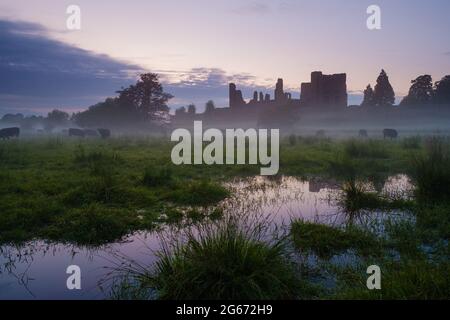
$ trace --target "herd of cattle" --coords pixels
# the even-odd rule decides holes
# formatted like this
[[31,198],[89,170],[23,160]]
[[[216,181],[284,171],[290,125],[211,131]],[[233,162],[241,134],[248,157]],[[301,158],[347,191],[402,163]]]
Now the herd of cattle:
[[[71,128],[62,130],[62,133],[67,135],[71,137],[100,137],[107,140],[111,135],[111,131],[108,129],[100,128],[95,130],[93,129],[85,129]],[[8,128],[0,129],[0,139],[5,140],[12,138],[18,138],[20,135],[20,127],[12,127]]]
[[[96,129],[87,129],[71,128],[69,129],[64,129],[62,132],[70,137],[100,137],[105,140],[111,136],[111,130],[102,128]],[[20,128],[15,127],[0,129],[0,139],[4,140],[7,139],[18,137],[20,136]],[[384,139],[388,138],[392,139],[396,139],[398,136],[398,132],[394,129],[383,129],[383,135]],[[359,137],[364,138],[368,138],[368,131],[363,129],[359,131]],[[316,137],[323,138],[326,136],[325,130],[320,130],[316,132]]]
[[[397,130],[393,129],[384,129],[383,132],[383,138],[386,139],[386,138],[395,139],[398,137],[398,133]],[[364,129],[360,129],[358,134],[360,138],[369,138],[368,131]],[[326,131],[324,130],[320,130],[316,132],[316,137],[319,138],[325,138],[326,136]]]

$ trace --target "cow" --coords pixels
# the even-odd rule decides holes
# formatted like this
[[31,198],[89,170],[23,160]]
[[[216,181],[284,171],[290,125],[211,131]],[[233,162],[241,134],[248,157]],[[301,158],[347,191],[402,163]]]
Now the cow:
[[96,130],[90,129],[85,129],[84,131],[84,135],[87,137],[98,137],[99,135],[99,134]]
[[12,128],[8,128],[0,129],[0,139],[5,140],[15,137],[19,137],[20,133],[20,128],[16,127],[10,127]]
[[84,138],[85,137],[85,133],[84,130],[75,128],[70,128],[68,131],[69,136],[80,137]]
[[111,131],[108,129],[101,128],[97,129],[98,132],[102,138],[102,139],[106,139],[110,137],[111,135]]
[[359,137],[363,138],[367,138],[368,137],[368,133],[367,130],[363,129],[362,129],[360,130],[359,131]]
[[316,137],[319,138],[325,138],[326,135],[325,130],[318,130],[316,133]]
[[396,139],[398,136],[398,132],[394,129],[384,129],[383,131],[383,135],[384,139],[388,138],[392,139]]

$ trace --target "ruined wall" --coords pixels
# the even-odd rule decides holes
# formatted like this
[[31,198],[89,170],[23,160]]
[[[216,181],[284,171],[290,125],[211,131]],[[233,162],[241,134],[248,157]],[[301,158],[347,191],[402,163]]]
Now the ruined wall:
[[229,88],[229,100],[230,108],[238,107],[246,104],[243,98],[241,90],[236,90],[236,86],[234,83],[230,83]]
[[301,100],[302,104],[307,105],[332,106],[347,106],[347,97],[346,74],[323,75],[322,72],[317,71],[311,73],[311,83],[302,83],[301,88]]

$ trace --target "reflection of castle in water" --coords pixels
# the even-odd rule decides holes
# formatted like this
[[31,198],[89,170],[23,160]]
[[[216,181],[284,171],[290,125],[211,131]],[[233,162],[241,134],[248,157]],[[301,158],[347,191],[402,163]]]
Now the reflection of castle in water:
[[339,187],[336,181],[331,181],[319,180],[311,179],[308,184],[309,188],[309,192],[315,193],[319,193],[323,190],[339,190]]
[[300,99],[296,99],[292,98],[292,94],[284,91],[283,79],[278,79],[275,87],[273,99],[269,93],[254,91],[252,99],[247,102],[244,98],[241,89],[239,91],[235,83],[229,83],[229,108],[217,108],[210,110],[206,110],[203,114],[198,114],[192,111],[188,112],[184,109],[177,110],[175,117],[173,118],[175,125],[182,125],[192,123],[193,120],[202,120],[212,125],[215,123],[226,123],[241,124],[244,122],[257,122],[257,125],[281,123],[286,124],[294,120],[297,111],[304,108],[311,109],[328,107],[332,109],[347,107],[347,97],[346,74],[341,74],[325,75],[318,71],[311,73],[311,81],[308,83],[301,83]]

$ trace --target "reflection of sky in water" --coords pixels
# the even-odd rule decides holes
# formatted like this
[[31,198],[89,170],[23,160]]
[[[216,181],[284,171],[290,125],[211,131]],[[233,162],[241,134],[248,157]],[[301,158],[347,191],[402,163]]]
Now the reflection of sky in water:
[[[94,249],[58,244],[49,245],[42,241],[34,241],[20,248],[9,246],[0,246],[0,299],[100,299],[106,297],[97,284],[103,278],[125,257],[146,265],[155,261],[153,251],[158,249],[159,239],[156,233],[139,232],[126,238],[120,242]],[[237,180],[227,184],[234,192],[233,197],[224,201],[221,205],[228,212],[257,213],[270,218],[276,224],[288,224],[291,219],[298,218],[325,223],[336,224],[347,222],[348,217],[342,213],[337,204],[339,193],[338,185],[332,181],[315,180],[303,181],[290,177],[285,177],[275,180],[259,177],[244,180]],[[399,175],[388,179],[381,191],[396,196],[409,196],[412,188],[407,176]],[[72,264],[80,266],[82,273],[82,290],[69,291],[66,287],[66,280],[68,276],[65,272],[67,267]],[[382,218],[383,212],[371,213],[372,219]],[[362,223],[368,222],[360,217]]]

